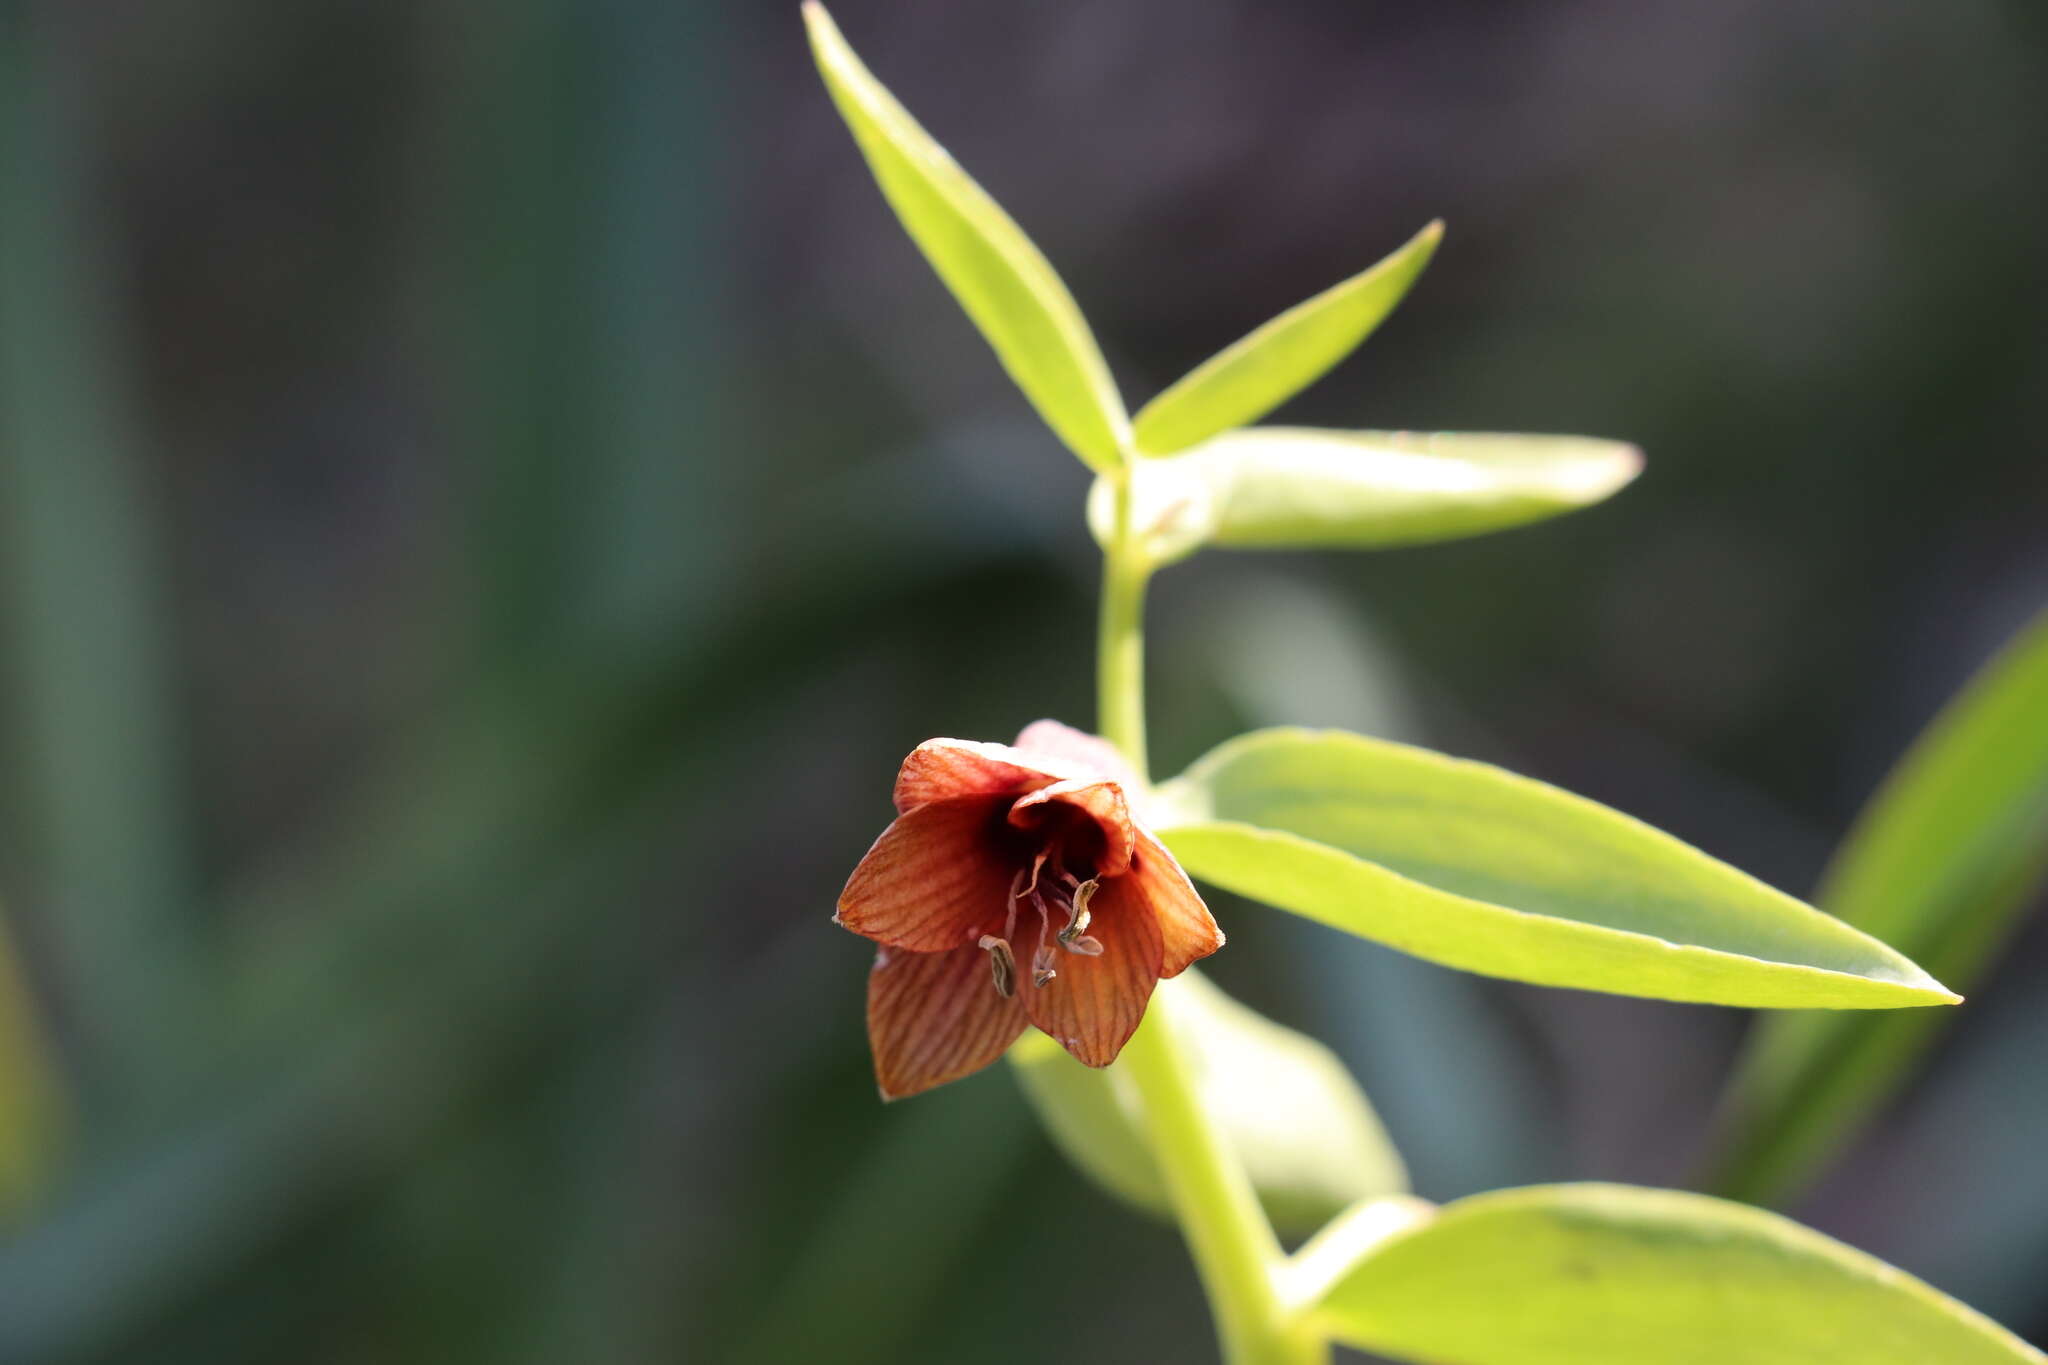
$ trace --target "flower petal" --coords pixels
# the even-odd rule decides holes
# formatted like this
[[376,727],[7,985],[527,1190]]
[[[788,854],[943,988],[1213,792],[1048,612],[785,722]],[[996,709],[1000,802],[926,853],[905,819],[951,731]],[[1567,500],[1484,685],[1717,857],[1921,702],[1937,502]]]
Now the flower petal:
[[1121,751],[1108,741],[1051,719],[1041,719],[1026,726],[1015,740],[1014,749],[1059,771],[1065,776],[1100,775],[1121,782],[1130,791],[1141,791],[1144,785]]
[[1105,886],[1093,904],[1100,905],[1104,895],[1142,900],[1157,924],[1163,943],[1163,959],[1159,974],[1162,979],[1176,977],[1192,963],[1210,955],[1223,945],[1225,937],[1183,869],[1158,840],[1142,829],[1137,834],[1137,851],[1129,874]]
[[993,984],[987,953],[973,946],[937,953],[907,952],[884,946],[877,952],[868,983],[867,1022],[877,1082],[885,1100],[906,1097],[978,1071],[1000,1057],[1027,1025],[1021,1000],[1000,995]]
[[1040,829],[1063,808],[1093,823],[1102,841],[1100,851],[1086,849],[1098,878],[1120,877],[1130,868],[1134,847],[1135,832],[1123,790],[1118,783],[1105,779],[1067,779],[1045,786],[1016,800],[1008,812],[1008,823],[1022,830]]
[[835,922],[863,936],[910,952],[929,953],[957,947],[1005,915],[1014,868],[994,836],[1000,828],[1003,799],[983,797],[930,803],[911,809],[889,825],[856,867],[840,897]]
[[978,796],[1021,795],[1069,774],[1039,766],[1031,756],[1001,744],[939,738],[923,742],[902,762],[892,798],[900,813],[931,802]]
[[1087,1066],[1109,1066],[1138,1026],[1158,978],[1163,949],[1158,927],[1145,904],[1133,897],[1112,894],[1127,878],[1108,882],[1092,904],[1096,911],[1090,933],[1104,949],[1098,957],[1058,951],[1054,964],[1059,974],[1041,987],[1020,981],[1018,993],[1032,1022]]

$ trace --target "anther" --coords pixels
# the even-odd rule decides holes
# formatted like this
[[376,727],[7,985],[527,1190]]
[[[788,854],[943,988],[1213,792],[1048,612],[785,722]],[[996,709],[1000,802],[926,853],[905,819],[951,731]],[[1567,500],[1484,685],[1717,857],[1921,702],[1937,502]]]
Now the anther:
[[1091,936],[1082,935],[1065,944],[1067,951],[1080,955],[1090,957],[1100,956],[1105,949],[1101,941]]
[[1044,986],[1058,975],[1053,963],[1055,956],[1054,951],[1048,946],[1041,946],[1034,955],[1032,984],[1035,988]]
[[1085,934],[1091,920],[1089,904],[1099,887],[1099,881],[1092,878],[1078,883],[1073,892],[1068,922],[1057,934],[1060,944],[1071,949],[1075,940]]
[[989,953],[991,973],[995,988],[1000,996],[1007,998],[1013,997],[1015,986],[1015,960],[1009,943],[1002,938],[985,934],[980,937],[978,946]]

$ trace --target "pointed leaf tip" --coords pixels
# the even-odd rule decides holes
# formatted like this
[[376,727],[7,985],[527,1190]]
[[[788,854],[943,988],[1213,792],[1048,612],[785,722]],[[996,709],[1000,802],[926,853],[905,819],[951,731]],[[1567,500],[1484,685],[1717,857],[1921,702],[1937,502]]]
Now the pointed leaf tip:
[[1074,453],[1098,473],[1119,467],[1130,441],[1129,420],[1101,352],[1074,300],[1046,258],[1001,207],[942,148],[860,61],[821,4],[807,0],[802,10],[816,63],[833,99],[900,222],[995,351],[1000,362],[1045,421]]
[[[1154,564],[1170,563],[1206,545],[1240,549],[1390,548],[1486,534],[1577,510],[1611,497],[1638,476],[1644,464],[1640,450],[1625,443],[1584,437],[1495,434],[1340,431],[1275,426],[1228,431],[1185,453],[1133,463],[1134,527]],[[1091,527],[1105,544],[1111,534],[1109,490],[1100,486],[1089,504]]]
[[1140,453],[1157,456],[1187,449],[1221,433],[1255,421],[1322,376],[1366,339],[1400,302],[1428,263],[1443,233],[1442,220],[1433,220],[1399,249],[1371,267],[1278,315],[1197,367],[1149,403],[1136,415],[1133,430]]
[[1771,1008],[1892,1008],[1955,1003],[1958,997],[1887,945],[1647,825],[1571,793],[1487,765],[1345,733],[1282,729],[1256,732],[1219,747],[1158,792],[1160,835],[1191,874],[1233,891],[1452,967],[1515,980],[1680,1001]]

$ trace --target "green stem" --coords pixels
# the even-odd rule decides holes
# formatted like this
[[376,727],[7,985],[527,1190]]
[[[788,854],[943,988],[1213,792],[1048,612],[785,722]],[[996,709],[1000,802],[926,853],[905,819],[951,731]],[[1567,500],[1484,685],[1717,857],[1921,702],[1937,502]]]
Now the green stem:
[[1141,775],[1149,780],[1144,701],[1143,606],[1150,570],[1138,551],[1131,527],[1131,500],[1127,476],[1115,480],[1115,536],[1106,557],[1098,630],[1098,732],[1119,748]]
[[[1170,981],[1156,991],[1145,1021],[1123,1050],[1117,1066],[1133,1079],[1143,1104],[1151,1145],[1213,1313],[1227,1365],[1328,1365],[1328,1346],[1295,1318],[1279,1296],[1278,1275],[1285,1258],[1242,1163],[1202,1103],[1187,1051],[1173,1014],[1180,995]],[[1106,557],[1098,641],[1098,727],[1143,774],[1147,771],[1144,716],[1142,611],[1149,570],[1132,533],[1129,478],[1120,476],[1115,483],[1115,533]]]

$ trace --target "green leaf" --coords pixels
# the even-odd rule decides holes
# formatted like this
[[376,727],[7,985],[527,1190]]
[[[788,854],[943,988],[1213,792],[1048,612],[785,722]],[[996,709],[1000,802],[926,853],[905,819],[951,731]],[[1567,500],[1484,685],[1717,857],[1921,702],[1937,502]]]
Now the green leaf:
[[[1914,743],[1861,814],[1823,881],[1818,903],[1849,922],[1900,946],[1951,983],[1973,982],[2007,938],[2048,871],[2048,612],[2042,612],[1970,681]],[[1936,1015],[1859,1020],[1799,1013],[1760,1023],[1737,1071],[1728,1109],[1730,1123],[1712,1186],[1757,1203],[1783,1198],[1810,1177],[1901,1084],[1945,1020]]]
[[1953,1003],[1956,997],[1884,944],[1644,824],[1568,792],[1479,763],[1346,733],[1277,729],[1253,733],[1219,747],[1160,792],[1156,821],[1167,844],[1192,874],[1230,890],[1455,968],[1524,981],[1683,1001],[1770,1007],[1870,1008]]
[[1100,351],[1071,295],[1042,254],[985,191],[963,171],[859,61],[821,5],[811,0],[803,8],[814,55],[830,92],[888,200],[912,238],[994,348],[1002,364],[1050,426],[1081,459],[1099,473],[1118,467],[1130,442],[1129,421]]
[[[1406,1190],[1404,1165],[1362,1092],[1337,1057],[1319,1042],[1272,1022],[1232,999],[1196,971],[1159,986],[1176,1015],[1190,1041],[1203,1099],[1243,1158],[1269,1217],[1283,1233],[1307,1233],[1356,1200]],[[1119,1068],[1091,1069],[1075,1061],[1046,1036],[1032,1031],[1008,1054],[1021,1085],[1055,1141],[1074,1164],[1115,1195],[1161,1217],[1171,1213],[1163,1180],[1148,1147],[1137,1089]]]
[[1197,367],[1150,402],[1135,418],[1134,433],[1141,454],[1163,455],[1189,448],[1225,431],[1255,421],[1326,373],[1360,344],[1399,303],[1430,260],[1443,232],[1441,221],[1432,222],[1398,250],[1365,271],[1284,312]]
[[[1272,427],[1231,432],[1185,454],[1133,463],[1133,523],[1145,552],[1155,565],[1173,562],[1206,545],[1241,549],[1380,548],[1468,537],[1544,519],[1603,500],[1631,481],[1642,469],[1639,450],[1624,443],[1581,437],[1499,434],[1351,432]],[[1090,528],[1105,545],[1113,533],[1111,489],[1099,479],[1090,499]]]
[[1891,1266],[1776,1215],[1704,1196],[1610,1185],[1581,1184],[1534,1187],[1477,1196],[1445,1206],[1434,1220],[1368,1245],[1361,1259],[1334,1283],[1315,1310],[1323,1325],[1345,1343],[1399,1359],[1477,1365],[2011,1365],[2045,1358],[1997,1324]]

